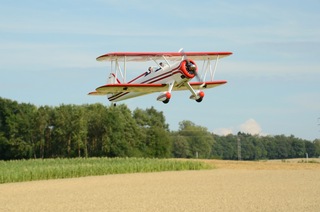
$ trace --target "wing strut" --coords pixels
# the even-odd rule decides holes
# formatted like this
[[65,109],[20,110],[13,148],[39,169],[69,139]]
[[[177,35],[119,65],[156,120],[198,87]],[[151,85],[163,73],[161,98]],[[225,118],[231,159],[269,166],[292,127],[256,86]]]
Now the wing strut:
[[126,83],[126,56],[124,56],[124,75],[123,82]]
[[212,70],[211,60],[209,58],[206,60],[204,60],[203,66],[202,66],[204,74],[202,80],[205,81],[206,79],[206,77],[209,70],[210,74],[210,81],[213,81],[214,80],[214,76],[217,68],[217,66],[219,59],[219,55],[218,55],[215,62],[214,67]]
[[114,59],[116,60],[111,60],[111,73],[113,73],[114,74],[116,79],[118,78],[118,74],[119,75],[121,76],[120,80],[121,78],[121,83],[126,83],[126,61],[127,59],[125,55],[124,58],[124,64],[123,68],[124,68],[123,72],[119,63],[118,58]]
[[210,69],[211,77],[211,81],[213,81],[215,73],[219,59],[219,55],[218,55],[216,60],[215,63],[213,71],[211,68],[211,62],[210,65]]
[[116,67],[117,65],[116,69],[117,73],[119,72],[122,78],[122,82],[124,82],[124,76],[122,72],[121,68],[119,64],[118,59],[116,61]]
[[167,60],[165,56],[162,56],[162,57],[166,62],[169,67],[171,67],[171,65],[168,60]]

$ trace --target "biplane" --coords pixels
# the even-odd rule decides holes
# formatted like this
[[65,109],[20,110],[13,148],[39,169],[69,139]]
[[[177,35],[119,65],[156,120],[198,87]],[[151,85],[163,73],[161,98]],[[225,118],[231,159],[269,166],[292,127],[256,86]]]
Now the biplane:
[[[90,92],[89,95],[107,95],[108,100],[114,103],[120,101],[156,92],[161,92],[156,99],[166,104],[170,101],[172,91],[190,90],[191,94],[190,99],[200,102],[204,99],[204,89],[213,88],[228,82],[225,80],[213,80],[219,59],[231,55],[231,52],[184,52],[182,48],[177,52],[118,52],[105,54],[96,58],[97,61],[107,61],[111,62],[111,72],[108,77],[107,84],[98,87],[94,92]],[[150,61],[156,65],[147,67],[144,72],[131,80],[127,81],[127,63],[132,62],[148,62]],[[202,61],[202,70],[199,71],[196,61]],[[214,66],[210,63],[215,60]],[[195,78],[197,81],[190,81]]]

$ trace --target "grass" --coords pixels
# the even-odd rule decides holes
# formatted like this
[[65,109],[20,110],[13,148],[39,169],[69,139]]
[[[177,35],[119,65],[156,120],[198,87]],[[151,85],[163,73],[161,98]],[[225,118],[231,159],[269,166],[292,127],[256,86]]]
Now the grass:
[[0,184],[7,183],[28,181],[41,180],[56,179],[69,178],[115,174],[146,172],[174,171],[183,170],[192,170],[209,169],[213,167],[203,162],[198,161],[158,159],[136,158],[84,158],[62,159],[57,159],[44,159],[24,160],[0,161]]

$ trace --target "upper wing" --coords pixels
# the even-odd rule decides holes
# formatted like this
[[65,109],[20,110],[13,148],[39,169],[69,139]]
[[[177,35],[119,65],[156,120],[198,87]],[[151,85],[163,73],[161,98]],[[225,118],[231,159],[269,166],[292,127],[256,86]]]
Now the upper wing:
[[99,56],[96,60],[99,61],[112,61],[117,59],[119,61],[125,61],[130,62],[128,61],[142,62],[152,60],[163,59],[164,56],[167,60],[177,60],[181,59],[182,56],[185,55],[190,59],[195,60],[214,60],[218,58],[222,58],[228,56],[232,54],[231,52],[187,52],[183,53],[177,52],[118,52],[114,53],[110,53]]
[[[104,95],[113,93],[126,92],[138,92],[145,93],[162,92],[168,90],[169,86],[168,84],[108,84],[98,87],[95,92],[90,92],[89,95]],[[218,80],[220,81],[199,82],[190,82],[189,84],[195,89],[206,89],[211,88],[227,83],[227,81],[223,80]],[[178,85],[174,86],[172,90],[175,91],[188,90],[188,89],[183,83],[182,85]]]

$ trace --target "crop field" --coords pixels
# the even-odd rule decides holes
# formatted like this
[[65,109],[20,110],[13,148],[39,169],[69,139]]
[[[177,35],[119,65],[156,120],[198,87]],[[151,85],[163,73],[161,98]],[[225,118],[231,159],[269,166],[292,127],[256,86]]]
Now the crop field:
[[0,184],[3,183],[18,182],[40,180],[57,179],[104,175],[113,174],[148,172],[172,171],[185,170],[192,170],[207,169],[213,167],[208,164],[198,161],[184,160],[186,161],[176,160],[155,159],[141,158],[84,158],[62,159],[48,159],[24,160],[0,161]]
[[307,162],[302,159],[292,160],[258,161],[257,162],[241,161],[201,160],[202,163],[206,163],[211,167],[215,165],[215,169],[184,171],[173,171],[146,173],[120,174],[74,178],[0,184],[0,211],[320,211],[320,159],[313,159]]

